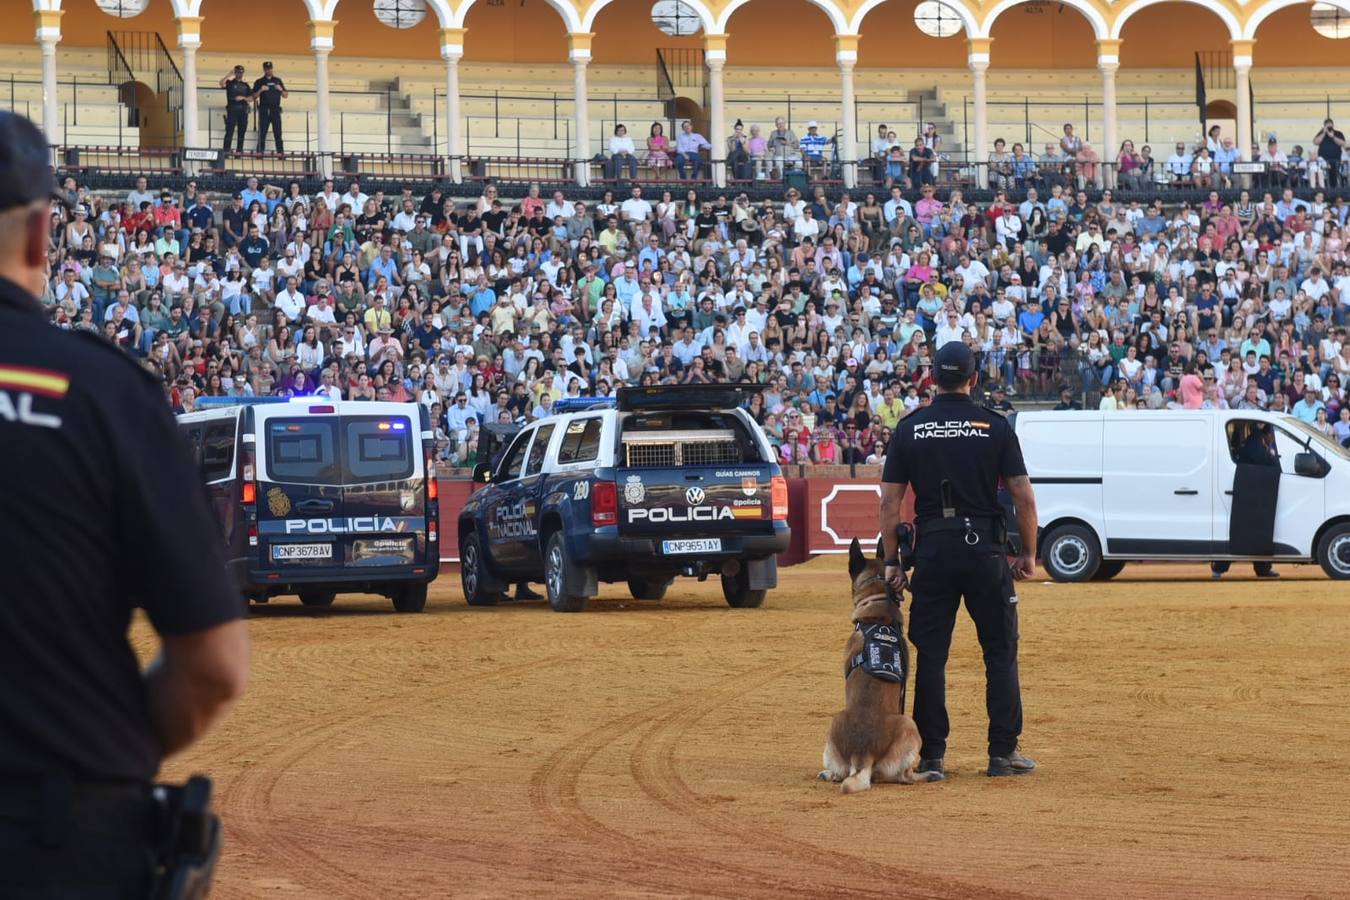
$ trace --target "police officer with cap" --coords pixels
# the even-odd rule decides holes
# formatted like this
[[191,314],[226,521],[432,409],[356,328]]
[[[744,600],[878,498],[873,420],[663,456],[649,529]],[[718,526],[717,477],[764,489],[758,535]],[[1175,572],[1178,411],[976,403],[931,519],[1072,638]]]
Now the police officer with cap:
[[[987,685],[989,776],[1030,773],[1036,764],[1017,750],[1023,718],[1017,667],[1017,598],[1012,581],[1031,577],[1035,563],[1037,524],[1035,502],[1014,428],[1002,416],[974,404],[970,394],[978,379],[975,355],[962,341],[946,343],[935,355],[935,378],[939,392],[930,405],[916,409],[897,424],[887,451],[882,481],[881,519],[887,581],[897,593],[908,583],[901,557],[901,507],[908,485],[915,491],[914,569],[908,635],[917,652],[914,717],[922,738],[920,772],[942,774],[949,724],[945,703],[945,669],[955,620],[962,597],[976,626],[985,661]],[[1006,528],[996,489],[1001,478],[1013,497],[1023,550],[1010,569],[1006,555]]]
[[252,97],[258,103],[258,139],[257,150],[260,154],[264,151],[268,128],[272,128],[276,153],[284,152],[282,134],[281,111],[281,100],[289,96],[284,81],[275,75],[272,61],[265,61],[263,65],[264,74],[254,82]]
[[[10,524],[0,548],[0,887],[0,898],[142,898],[148,896],[157,860],[159,809],[151,783],[164,756],[187,747],[207,731],[244,687],[248,646],[242,598],[225,573],[221,538],[201,482],[168,409],[162,387],[122,351],[99,337],[52,327],[37,299],[47,274],[48,230],[54,186],[47,142],[29,119],[0,111],[0,519]],[[157,659],[142,669],[127,637],[134,607],[142,607],[161,644]]]
[[226,93],[224,153],[229,154],[232,138],[235,142],[235,152],[242,153],[248,121],[249,105],[253,90],[244,78],[245,68],[241,65],[236,65],[230,74],[221,79],[220,86]]

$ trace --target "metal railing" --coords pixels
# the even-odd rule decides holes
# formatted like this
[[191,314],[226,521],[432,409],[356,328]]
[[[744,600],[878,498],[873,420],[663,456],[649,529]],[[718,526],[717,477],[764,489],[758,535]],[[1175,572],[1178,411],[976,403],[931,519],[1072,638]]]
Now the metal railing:
[[164,103],[165,111],[172,119],[171,131],[176,139],[182,130],[182,111],[185,82],[168,49],[157,32],[127,31],[107,31],[107,42],[110,65],[110,78],[117,77],[120,85],[130,81],[146,84]]
[[108,83],[118,89],[119,100],[126,109],[126,120],[129,127],[139,127],[140,117],[135,88],[136,78],[135,73],[114,37],[112,32],[108,32],[107,58],[108,68]]

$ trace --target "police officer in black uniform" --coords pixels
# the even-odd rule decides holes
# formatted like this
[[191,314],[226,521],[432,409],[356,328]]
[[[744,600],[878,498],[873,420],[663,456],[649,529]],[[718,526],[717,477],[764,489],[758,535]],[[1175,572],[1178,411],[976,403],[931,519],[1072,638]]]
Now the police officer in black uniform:
[[288,92],[283,81],[274,74],[272,61],[268,61],[263,63],[264,75],[254,82],[252,95],[258,104],[258,152],[264,152],[267,132],[270,126],[273,132],[276,153],[284,152],[282,136],[281,111],[281,100],[288,97]]
[[226,96],[225,131],[224,148],[225,153],[229,154],[231,141],[235,140],[235,152],[242,152],[248,123],[249,105],[253,90],[244,78],[244,66],[236,65],[231,74],[221,79],[220,86],[224,89]]
[[[974,404],[969,393],[978,380],[975,356],[963,342],[949,342],[936,353],[934,369],[939,392],[930,405],[916,409],[897,424],[887,451],[882,482],[881,519],[887,582],[898,592],[908,583],[900,556],[901,505],[908,485],[915,491],[916,538],[908,635],[917,652],[914,717],[922,738],[920,772],[942,774],[949,724],[945,703],[945,667],[958,608],[963,597],[976,628],[986,664],[989,776],[1030,773],[1035,763],[1017,751],[1023,719],[1017,665],[1017,599],[1012,581],[1030,577],[1034,568],[1037,528],[1036,507],[1019,444],[1011,425],[1000,415]],[[996,489],[1002,478],[1013,498],[1023,549],[1010,570],[1006,555],[1006,528]]]
[[[243,602],[225,572],[220,532],[159,384],[118,348],[100,338],[54,328],[37,300],[46,272],[53,181],[48,146],[37,128],[22,116],[0,111],[0,520],[8,524],[0,549],[0,898],[146,898],[155,860],[157,809],[150,785],[164,755],[183,749],[203,734],[243,688],[248,664]],[[162,641],[158,658],[143,670],[128,640],[129,622],[139,605]]]

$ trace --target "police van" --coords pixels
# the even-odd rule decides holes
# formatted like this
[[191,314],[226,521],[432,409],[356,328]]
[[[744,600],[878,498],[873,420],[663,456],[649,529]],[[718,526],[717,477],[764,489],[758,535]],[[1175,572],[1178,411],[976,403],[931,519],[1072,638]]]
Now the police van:
[[330,606],[338,593],[376,593],[389,597],[399,612],[419,612],[425,607],[428,583],[437,576],[439,561],[438,502],[433,453],[433,434],[427,410],[420,404],[336,401],[319,398],[206,398],[198,404],[207,408],[178,417],[179,426],[202,473],[227,546],[227,561],[240,587],[253,602],[266,602],[273,596],[296,593],[306,606]]
[[601,582],[625,582],[635,599],[659,600],[676,576],[719,577],[726,602],[733,607],[756,607],[777,583],[776,555],[789,547],[788,488],[767,438],[741,405],[759,385],[733,384],[619,388],[614,399],[572,398],[555,403],[555,414],[529,424],[511,438],[498,458],[475,469],[474,479],[489,486],[473,494],[457,517],[461,573],[465,599],[472,605],[494,605],[514,582],[543,582],[553,609],[565,612],[582,610]]

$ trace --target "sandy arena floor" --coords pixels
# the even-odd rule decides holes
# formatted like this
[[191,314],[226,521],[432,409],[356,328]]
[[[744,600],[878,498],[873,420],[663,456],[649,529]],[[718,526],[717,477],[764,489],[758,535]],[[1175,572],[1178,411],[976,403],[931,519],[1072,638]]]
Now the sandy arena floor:
[[842,704],[841,651],[849,630],[847,585],[841,557],[786,570],[762,610],[728,610],[715,584],[678,581],[662,604],[632,602],[614,586],[584,615],[554,615],[541,603],[469,610],[454,575],[440,578],[424,616],[394,616],[386,600],[356,596],[318,614],[285,597],[253,615],[254,668],[248,696],[210,739],[166,768],[167,779],[202,770],[214,775],[228,839],[213,898],[423,898],[457,896],[836,895],[906,897],[1350,897],[1350,653],[1350,590],[1309,567],[1285,567],[1281,583],[1256,582],[1247,568],[1215,584],[1201,567],[1132,567],[1111,583],[1081,587],[1035,582],[1020,589],[1026,749],[1042,766],[1032,777],[992,781],[984,777],[983,673],[972,624],[961,617],[948,674],[953,728],[946,784],[884,787],[851,798],[814,779],[829,716]]

